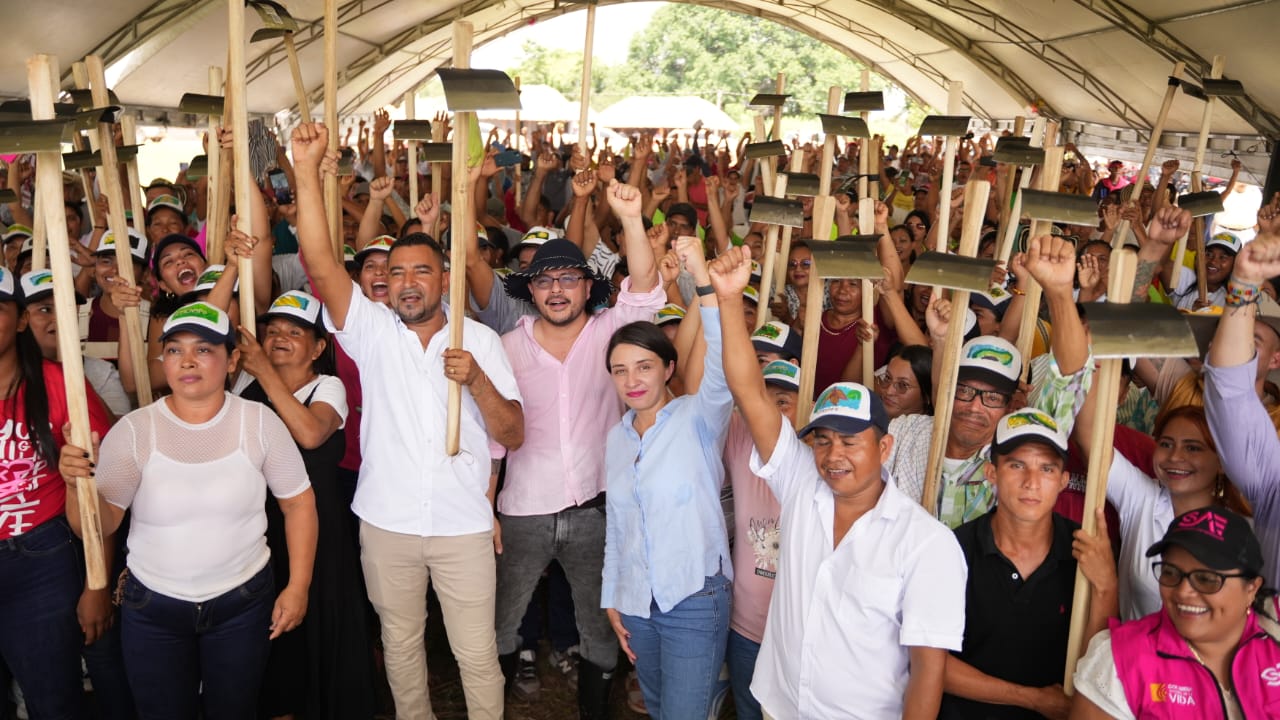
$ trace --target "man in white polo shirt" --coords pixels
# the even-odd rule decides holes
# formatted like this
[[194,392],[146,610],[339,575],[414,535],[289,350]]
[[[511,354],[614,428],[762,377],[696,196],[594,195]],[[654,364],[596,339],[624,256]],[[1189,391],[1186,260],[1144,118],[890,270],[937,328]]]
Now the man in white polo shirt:
[[[447,311],[440,298],[448,282],[442,249],[425,234],[412,234],[394,243],[388,254],[388,306],[366,298],[332,254],[321,196],[319,167],[327,149],[324,125],[307,123],[294,130],[292,145],[296,173],[299,244],[325,309],[325,320],[360,369],[363,393],[361,444],[363,459],[352,510],[361,518],[362,563],[370,599],[380,617],[387,675],[400,720],[431,720],[424,641],[428,577],[435,582],[450,643],[460,668],[470,718],[496,719],[503,716],[503,677],[498,664],[493,620],[496,576],[494,556],[490,437],[507,448],[519,447],[524,434],[520,394],[496,334],[479,323],[465,320],[462,350],[447,350]],[[460,453],[452,458],[445,451],[446,402],[449,379],[464,384]]]
[[[934,720],[938,712],[948,651],[961,648],[964,632],[966,565],[954,535],[896,487],[884,466],[895,441],[887,434],[888,418],[880,398],[857,383],[837,383],[824,390],[799,438],[780,413],[761,376],[742,317],[742,289],[750,279],[749,251],[733,247],[710,264],[710,274],[720,307],[726,378],[756,447],[750,469],[769,484],[781,505],[782,536],[775,587],[751,688],[766,716],[782,720],[844,717]],[[813,434],[812,449],[799,439]]]

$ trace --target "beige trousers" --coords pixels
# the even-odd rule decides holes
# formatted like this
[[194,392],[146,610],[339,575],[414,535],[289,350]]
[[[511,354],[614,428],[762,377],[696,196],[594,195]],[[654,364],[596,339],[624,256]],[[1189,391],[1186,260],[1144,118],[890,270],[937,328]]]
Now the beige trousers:
[[503,717],[504,679],[498,662],[495,629],[496,567],[491,533],[440,537],[422,537],[391,532],[360,522],[361,559],[370,601],[379,615],[387,675],[394,699],[397,720],[434,720],[428,692],[424,637],[427,614],[426,597],[429,580],[434,582],[451,648],[458,662],[470,720],[499,720]]

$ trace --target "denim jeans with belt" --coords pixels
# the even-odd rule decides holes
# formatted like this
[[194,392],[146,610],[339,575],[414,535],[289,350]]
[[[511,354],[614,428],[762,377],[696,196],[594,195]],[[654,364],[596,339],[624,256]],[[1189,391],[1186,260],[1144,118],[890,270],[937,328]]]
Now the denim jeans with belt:
[[664,614],[651,602],[650,617],[644,618],[623,614],[622,623],[630,636],[628,643],[636,658],[635,665],[648,713],[656,720],[701,720],[708,717],[724,660],[729,629],[732,584],[723,574],[707,577],[703,589],[687,597]]
[[238,720],[256,717],[259,688],[269,651],[269,630],[275,597],[273,576],[269,564],[246,582],[210,600],[198,603],[173,598],[148,588],[131,575],[125,579],[122,595],[122,637],[126,668],[140,718],[144,720],[194,719],[201,710],[204,720]]
[[603,670],[612,670],[618,658],[617,638],[600,603],[604,552],[606,516],[602,504],[598,507],[571,507],[553,514],[529,516],[499,515],[505,552],[497,558],[496,632],[499,655],[505,655],[520,650],[520,639],[517,632],[540,577],[552,560],[558,560],[568,581],[576,617],[581,657]]
[[22,690],[30,718],[59,720],[82,718],[84,710],[80,660],[83,637],[76,613],[76,608],[83,586],[80,558],[71,529],[64,518],[56,517],[22,535],[0,541],[0,653]]

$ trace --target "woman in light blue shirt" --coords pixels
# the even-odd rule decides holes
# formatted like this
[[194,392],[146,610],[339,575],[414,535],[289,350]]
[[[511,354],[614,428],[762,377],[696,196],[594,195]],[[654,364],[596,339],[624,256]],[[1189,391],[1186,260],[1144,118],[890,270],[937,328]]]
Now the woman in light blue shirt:
[[635,665],[649,714],[658,720],[707,718],[723,661],[729,628],[732,569],[720,496],[724,475],[721,457],[733,402],[722,370],[719,314],[698,241],[681,237],[675,248],[698,285],[706,350],[702,380],[697,394],[674,398],[667,386],[676,366],[676,350],[658,327],[645,321],[620,327],[609,343],[606,362],[627,411],[608,436],[606,458],[608,478],[606,543],[601,600],[624,651]]

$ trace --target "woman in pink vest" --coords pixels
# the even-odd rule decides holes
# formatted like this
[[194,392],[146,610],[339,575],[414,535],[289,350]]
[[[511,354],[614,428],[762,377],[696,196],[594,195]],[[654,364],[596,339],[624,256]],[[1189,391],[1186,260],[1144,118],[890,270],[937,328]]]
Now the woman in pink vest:
[[1280,697],[1280,643],[1276,639],[1276,593],[1263,589],[1261,547],[1250,525],[1242,516],[1218,506],[1195,509],[1176,517],[1162,539],[1147,550],[1147,557],[1161,556],[1151,567],[1160,585],[1163,610],[1124,624],[1112,619],[1110,629],[1095,636],[1075,672],[1076,693],[1071,715],[1073,720],[1099,718],[1175,718],[1224,719],[1276,717]]

